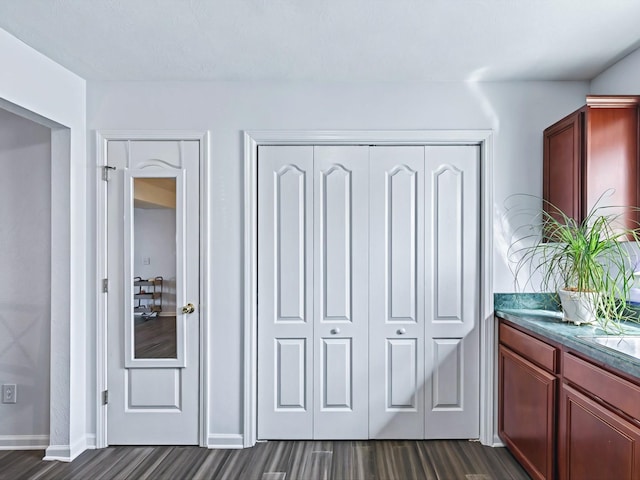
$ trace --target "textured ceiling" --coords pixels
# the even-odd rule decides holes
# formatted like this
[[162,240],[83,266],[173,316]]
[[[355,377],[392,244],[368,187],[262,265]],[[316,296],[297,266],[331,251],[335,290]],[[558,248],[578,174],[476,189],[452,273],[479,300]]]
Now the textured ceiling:
[[636,0],[0,0],[0,27],[81,76],[92,80],[281,80],[352,81],[561,80],[589,79],[640,45],[640,1]]

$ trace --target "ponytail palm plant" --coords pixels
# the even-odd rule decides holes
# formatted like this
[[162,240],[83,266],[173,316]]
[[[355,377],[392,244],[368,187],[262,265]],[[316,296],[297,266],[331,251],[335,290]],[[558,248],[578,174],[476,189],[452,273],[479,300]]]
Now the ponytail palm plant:
[[529,280],[539,277],[542,290],[558,292],[562,300],[565,320],[577,323],[596,323],[607,333],[619,333],[623,330],[620,321],[625,320],[638,321],[626,303],[634,281],[635,260],[640,250],[639,238],[636,229],[625,226],[623,214],[606,212],[620,212],[620,208],[595,206],[582,221],[578,222],[552,205],[540,212],[543,235],[531,235],[513,244],[511,253],[515,253],[517,258],[515,273],[517,279],[521,273],[528,275]]

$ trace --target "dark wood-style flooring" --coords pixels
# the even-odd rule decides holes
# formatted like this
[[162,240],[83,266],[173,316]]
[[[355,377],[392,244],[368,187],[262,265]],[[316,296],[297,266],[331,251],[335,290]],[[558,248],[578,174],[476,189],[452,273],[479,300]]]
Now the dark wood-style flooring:
[[91,480],[122,479],[159,479],[176,480],[199,479],[284,480],[419,480],[524,480],[530,478],[504,448],[486,447],[477,442],[458,441],[270,441],[242,450],[212,450],[195,447],[113,447],[85,452],[71,463],[42,462],[43,451],[0,451],[0,480],[13,480],[83,479]]

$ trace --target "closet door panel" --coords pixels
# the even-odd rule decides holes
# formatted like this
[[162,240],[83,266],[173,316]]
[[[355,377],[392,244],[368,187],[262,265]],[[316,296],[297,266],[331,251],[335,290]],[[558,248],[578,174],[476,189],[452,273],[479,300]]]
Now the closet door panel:
[[384,147],[370,148],[370,269],[369,292],[370,306],[369,331],[370,343],[369,370],[370,408],[369,417],[370,438],[424,438],[424,396],[423,392],[424,358],[424,147]]
[[313,147],[298,146],[284,147],[262,145],[259,149],[258,193],[258,290],[260,300],[258,306],[258,389],[260,397],[258,403],[258,439],[311,439],[313,434],[313,408],[312,404],[313,370]]
[[477,438],[479,434],[479,371],[478,367],[479,349],[478,321],[479,311],[479,174],[480,154],[478,146],[441,145],[425,147],[426,177],[426,262],[427,266],[426,285],[425,370],[426,416],[425,429],[427,438]]
[[314,439],[368,439],[368,277],[368,169],[369,155],[367,146],[315,146],[314,151],[314,244],[314,319],[315,357],[314,368]]

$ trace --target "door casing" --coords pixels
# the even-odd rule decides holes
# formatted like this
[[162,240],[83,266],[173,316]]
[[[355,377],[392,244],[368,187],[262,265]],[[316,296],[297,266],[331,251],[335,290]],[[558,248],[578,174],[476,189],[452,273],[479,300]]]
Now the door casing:
[[200,156],[199,160],[200,180],[200,237],[199,241],[200,257],[200,336],[199,381],[200,387],[199,410],[199,446],[208,447],[209,403],[208,395],[209,387],[208,324],[211,299],[209,284],[210,272],[208,248],[210,236],[209,203],[209,131],[100,130],[96,132],[96,250],[97,254],[96,277],[96,393],[96,448],[104,448],[108,446],[107,435],[107,405],[102,403],[103,393],[107,388],[107,293],[103,292],[103,280],[107,278],[107,182],[103,180],[103,168],[107,163],[107,145],[109,141],[162,140],[195,140],[200,142]]
[[495,365],[495,328],[493,318],[493,181],[493,132],[489,130],[396,130],[388,131],[377,130],[373,131],[244,131],[244,138],[244,287],[244,366],[244,420],[243,441],[244,447],[252,447],[257,441],[257,304],[258,299],[257,280],[258,257],[257,196],[258,146],[264,145],[477,145],[480,150],[480,254],[480,372],[480,442],[485,445],[502,445],[497,435],[494,411],[495,385],[494,378]]

